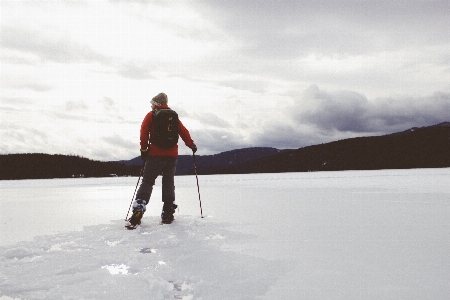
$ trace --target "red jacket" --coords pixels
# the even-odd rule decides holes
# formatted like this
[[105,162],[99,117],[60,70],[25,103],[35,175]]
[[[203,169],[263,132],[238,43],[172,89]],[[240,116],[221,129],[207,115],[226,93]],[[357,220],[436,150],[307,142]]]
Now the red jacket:
[[[140,134],[140,145],[142,150],[149,149],[149,137],[154,133],[153,120],[153,112],[149,112],[145,117],[141,125]],[[150,144],[150,150],[148,155],[151,156],[170,157],[174,157],[178,156],[178,144],[172,148],[168,149],[161,148],[153,144]],[[194,145],[194,141],[192,139],[188,130],[184,126],[180,120],[178,120],[178,127],[179,135],[184,142],[186,146],[191,147]],[[155,110],[166,109],[170,108],[166,105],[155,107]]]

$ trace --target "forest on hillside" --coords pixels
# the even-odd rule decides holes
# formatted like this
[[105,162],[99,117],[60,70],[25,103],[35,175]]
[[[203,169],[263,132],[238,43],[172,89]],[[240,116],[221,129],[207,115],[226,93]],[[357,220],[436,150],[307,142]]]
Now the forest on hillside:
[[[450,122],[445,122],[433,126],[414,128],[401,132],[381,136],[361,137],[353,138],[295,149],[287,149],[281,150],[268,147],[256,147],[233,150],[211,155],[196,155],[197,171],[200,175],[213,174],[272,173],[287,172],[331,171],[352,170],[400,169],[421,168],[439,168],[450,167]],[[0,180],[11,179],[28,179],[127,176],[139,176],[143,163],[139,157],[126,161],[104,162],[76,156],[41,154],[10,154],[0,156]],[[179,155],[176,175],[190,175],[195,174],[193,159],[192,155]]]
[[77,156],[41,154],[10,154],[8,155],[0,155],[0,180],[11,179],[35,179],[58,178],[96,177],[121,176],[138,176],[140,171],[140,166],[126,166],[125,164],[116,162],[103,162]]

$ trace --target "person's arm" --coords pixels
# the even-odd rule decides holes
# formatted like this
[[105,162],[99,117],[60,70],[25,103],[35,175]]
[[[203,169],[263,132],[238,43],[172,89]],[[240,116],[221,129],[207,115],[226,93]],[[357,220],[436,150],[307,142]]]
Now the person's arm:
[[150,131],[150,127],[152,122],[153,112],[149,112],[145,117],[141,125],[140,132],[140,145],[141,157],[144,161],[145,160],[148,154],[149,142]]
[[192,149],[194,153],[197,151],[197,148],[194,142],[191,137],[189,132],[180,120],[178,120],[179,135],[180,135],[186,146]]

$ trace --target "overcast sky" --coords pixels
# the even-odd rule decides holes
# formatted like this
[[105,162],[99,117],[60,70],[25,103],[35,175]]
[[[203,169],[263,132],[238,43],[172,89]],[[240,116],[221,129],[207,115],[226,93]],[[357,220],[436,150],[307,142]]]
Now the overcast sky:
[[[1,35],[0,154],[24,153],[72,154],[100,160],[130,159],[139,155],[139,131],[141,122],[150,109],[150,98],[163,91],[169,96],[169,106],[176,110],[199,148],[199,156],[240,148],[263,146],[279,148],[295,148],[352,137],[383,134],[450,121],[450,1],[406,0],[372,1],[368,0],[312,1],[292,0],[118,1],[3,1],[1,5]],[[182,145],[179,154],[189,154],[189,149]]]

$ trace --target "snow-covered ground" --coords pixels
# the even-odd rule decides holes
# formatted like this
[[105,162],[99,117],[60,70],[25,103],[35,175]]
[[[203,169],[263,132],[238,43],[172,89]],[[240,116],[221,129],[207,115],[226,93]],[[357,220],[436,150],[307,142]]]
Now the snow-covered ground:
[[0,260],[0,299],[305,299],[450,299],[450,169],[422,169],[418,170],[396,170],[199,176],[204,218],[201,218],[195,176],[176,177],[177,201],[180,207],[174,224],[159,225],[161,188],[158,182],[141,227],[134,231],[128,231],[123,228],[125,216],[138,178],[71,179],[0,181],[1,235]]

